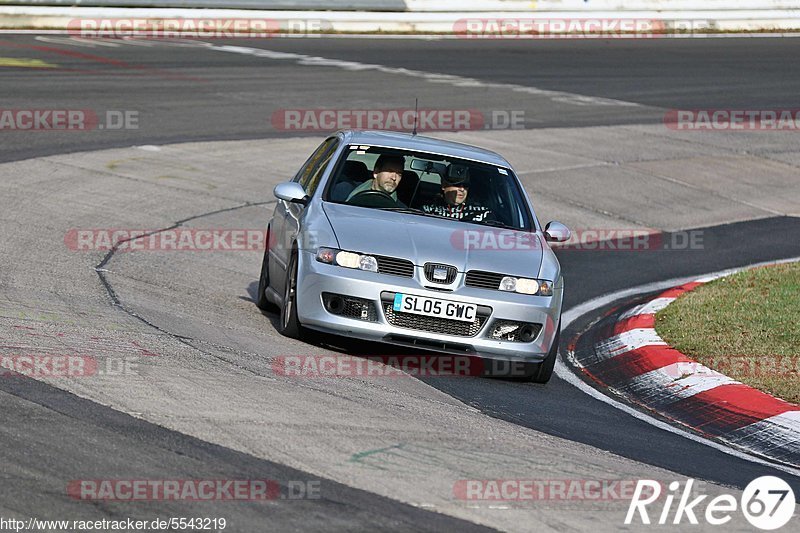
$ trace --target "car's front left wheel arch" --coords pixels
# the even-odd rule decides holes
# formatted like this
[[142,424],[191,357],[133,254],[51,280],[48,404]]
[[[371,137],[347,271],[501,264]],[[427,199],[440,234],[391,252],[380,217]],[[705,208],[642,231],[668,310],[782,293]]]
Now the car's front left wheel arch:
[[268,227],[265,234],[265,250],[262,262],[256,298],[256,306],[263,311],[277,311],[278,307],[268,300],[266,296],[266,291],[270,285],[270,277],[269,273],[270,263],[270,256],[269,258],[270,248],[269,240],[270,238],[270,228]]
[[299,254],[296,245],[293,245],[287,266],[281,309],[278,325],[278,330],[282,335],[292,338],[299,339],[301,335],[302,327],[299,321],[297,310],[297,298]]
[[556,326],[553,340],[547,356],[541,363],[539,363],[535,373],[533,373],[530,380],[535,383],[545,384],[551,379],[558,354],[560,343],[560,332],[561,320],[559,319]]

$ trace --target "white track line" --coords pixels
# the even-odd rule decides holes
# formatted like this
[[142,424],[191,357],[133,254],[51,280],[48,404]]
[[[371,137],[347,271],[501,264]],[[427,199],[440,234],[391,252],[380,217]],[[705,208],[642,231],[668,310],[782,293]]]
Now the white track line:
[[[652,417],[606,395],[584,382],[559,358],[555,370],[557,376],[590,396],[651,425],[738,458],[762,465],[771,467],[800,478],[800,469],[767,461],[683,430]],[[586,314],[623,298],[636,296],[645,293],[668,289],[688,282],[697,280],[699,276],[692,276],[651,283],[618,291],[595,298],[570,309],[562,314],[562,329],[565,329],[576,320]],[[800,257],[788,259],[758,263],[734,269],[729,269],[706,274],[703,278],[717,277],[757,267],[800,261]]]
[[642,304],[634,307],[625,312],[619,317],[619,321],[637,316],[649,314],[655,314],[662,310],[672,303],[677,298],[671,297],[659,297]]
[[633,395],[641,399],[646,405],[659,409],[667,406],[677,401],[693,396],[705,390],[709,390],[721,385],[735,384],[740,383],[705,367],[704,373],[696,375],[690,374],[676,383],[675,373],[683,370],[679,363],[649,372],[633,378],[627,383],[617,388],[620,393]]
[[82,39],[74,37],[56,37],[36,36],[34,40],[56,44],[93,48],[98,46],[113,47],[119,47],[121,44],[114,42],[106,42],[102,40]]
[[619,333],[603,340],[599,341],[595,344],[595,350],[598,358],[604,360],[613,358],[633,350],[636,350],[646,346],[667,346],[666,342],[658,336],[654,328],[638,328]]
[[758,440],[763,432],[763,442],[759,444],[768,449],[774,449],[780,447],[800,449],[800,444],[797,440],[797,436],[800,431],[800,411],[789,411],[746,426],[726,435],[727,440],[734,443],[738,443]]
[[266,49],[242,46],[220,45],[211,44],[207,49],[223,52],[234,53],[275,60],[287,60],[303,66],[332,67],[352,71],[376,71],[388,74],[410,77],[433,83],[470,88],[509,90],[515,92],[550,98],[552,101],[582,106],[596,105],[630,107],[640,107],[640,104],[621,100],[583,95],[560,91],[547,90],[529,86],[508,83],[490,82],[472,78],[450,74],[429,72],[398,67],[389,67],[384,65],[366,63],[286,52],[280,52]]

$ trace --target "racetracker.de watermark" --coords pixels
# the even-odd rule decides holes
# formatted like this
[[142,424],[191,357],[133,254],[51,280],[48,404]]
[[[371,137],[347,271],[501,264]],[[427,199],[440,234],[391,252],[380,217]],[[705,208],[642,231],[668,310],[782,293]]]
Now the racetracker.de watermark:
[[188,502],[215,501],[247,501],[251,502],[281,500],[315,500],[321,498],[321,480],[298,480],[280,481],[268,479],[83,479],[70,481],[66,489],[67,495],[73,499],[85,501],[184,501]]
[[79,18],[71,20],[67,26],[67,33],[72,36],[83,38],[116,38],[161,39],[187,38],[204,39],[251,38],[259,39],[288,36],[313,37],[332,30],[332,23],[326,19],[298,18],[289,19],[210,17],[208,18]]
[[787,109],[777,108],[773,109],[677,109],[669,110],[664,116],[663,121],[667,128],[680,131],[800,131],[800,108]]
[[88,355],[30,354],[12,354],[10,355],[0,355],[0,378],[22,377],[39,378],[79,378],[105,376],[122,376],[138,374],[138,365],[139,357],[107,357],[99,358]]
[[359,357],[332,354],[334,355],[299,355],[279,356],[272,360],[272,370],[277,375],[293,378],[393,378],[416,377],[474,377],[481,376],[504,377],[526,377],[530,369],[523,362],[486,359],[468,356],[448,355],[376,355]]
[[17,109],[0,108],[0,131],[53,131],[130,130],[139,129],[139,112],[135,110],[114,110],[98,111],[91,109],[51,109],[39,108]]
[[476,109],[423,109],[405,108],[383,109],[299,109],[279,109],[273,112],[270,119],[273,128],[278,131],[333,131],[341,129],[373,129],[411,132],[416,125],[417,131],[459,131],[525,129],[525,110],[493,110],[486,113]]
[[63,238],[67,249],[75,252],[106,251],[114,249],[121,252],[151,251],[160,252],[166,251],[217,252],[260,251],[265,250],[265,229],[196,228],[177,228],[164,230],[111,228],[103,229],[74,229],[68,231]]
[[[551,242],[547,244],[558,250],[607,251],[652,251],[675,250],[704,250],[704,234],[702,230],[694,230],[666,233],[651,229],[629,228],[581,228],[571,231],[569,240],[562,242]],[[546,245],[544,240],[536,233],[510,230],[482,229],[455,230],[451,235],[450,240],[452,247],[458,250],[491,251],[508,251],[537,250]]]
[[457,37],[467,39],[567,39],[584,38],[590,39],[627,38],[653,38],[665,35],[666,26],[662,20],[630,18],[463,18],[453,24],[453,32]]
[[674,378],[678,379],[688,375],[707,374],[727,374],[742,377],[764,378],[777,377],[800,376],[800,356],[767,356],[725,355],[723,356],[707,356],[703,358],[703,363],[692,361],[683,361],[664,367],[662,371]]
[[589,501],[593,502],[612,501],[630,501],[634,494],[639,480],[633,479],[611,479],[601,480],[593,479],[474,479],[470,480],[459,480],[452,486],[455,499],[471,501],[506,502],[541,501]]
[[610,229],[597,228],[575,229],[567,241],[560,243],[550,243],[556,250],[607,251],[629,251],[640,252],[644,251],[689,250],[697,251],[705,249],[704,230],[679,231],[668,233],[645,229],[624,228]]

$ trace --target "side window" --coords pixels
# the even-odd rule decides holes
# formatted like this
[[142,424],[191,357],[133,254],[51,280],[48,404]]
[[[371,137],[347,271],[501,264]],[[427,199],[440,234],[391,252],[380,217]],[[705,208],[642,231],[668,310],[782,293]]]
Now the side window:
[[337,144],[335,141],[328,151],[324,153],[323,157],[318,165],[316,165],[304,187],[308,196],[313,196],[315,191],[316,190],[323,175],[337,149]]
[[299,182],[307,191],[307,185],[311,177],[319,167],[323,161],[325,156],[330,148],[335,145],[337,141],[336,137],[332,137],[327,139],[316,149],[303,166],[293,180]]

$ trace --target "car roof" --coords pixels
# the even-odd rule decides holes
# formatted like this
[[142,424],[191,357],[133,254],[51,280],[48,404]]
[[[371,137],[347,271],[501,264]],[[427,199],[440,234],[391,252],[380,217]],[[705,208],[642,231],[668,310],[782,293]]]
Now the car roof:
[[434,153],[464,159],[487,163],[503,167],[511,167],[505,158],[492,151],[470,145],[452,141],[443,140],[421,135],[414,135],[410,133],[373,130],[341,130],[337,133],[342,133],[344,142],[352,144],[361,144]]

